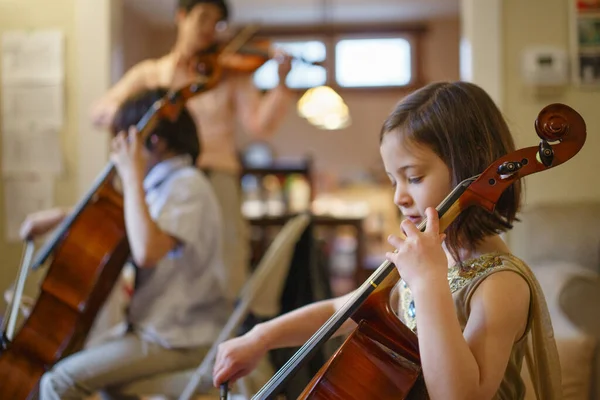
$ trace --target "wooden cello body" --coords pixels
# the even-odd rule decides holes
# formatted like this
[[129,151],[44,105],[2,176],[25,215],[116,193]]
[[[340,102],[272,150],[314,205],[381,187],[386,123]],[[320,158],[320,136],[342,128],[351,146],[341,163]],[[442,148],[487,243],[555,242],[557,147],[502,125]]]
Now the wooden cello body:
[[[41,376],[59,360],[82,349],[97,314],[113,288],[130,253],[124,218],[123,197],[113,184],[116,171],[113,164],[109,163],[88,192],[65,221],[61,223],[52,239],[45,243],[31,266],[32,269],[39,268],[51,254],[52,259],[40,288],[40,293],[26,321],[12,340],[3,339],[3,346],[0,356],[0,399],[5,400],[27,400],[36,398]],[[179,90],[156,102],[137,125],[138,134],[145,139],[160,119],[175,120],[189,98],[213,88],[220,79],[220,69],[216,69],[213,74]]]
[[[417,336],[398,319],[390,304],[391,292],[400,278],[394,265],[386,260],[353,294],[350,298],[296,353],[252,399],[257,400],[272,399],[292,377],[295,372],[314,354],[315,350],[329,339],[348,318],[352,318],[358,325],[342,345],[311,380],[297,399],[332,400],[428,399],[422,373]],[[440,232],[444,231],[461,212],[472,206],[478,206],[492,213],[502,193],[516,181],[525,176],[552,168],[569,160],[580,151],[586,140],[586,126],[582,117],[573,109],[563,104],[554,103],[541,110],[535,122],[535,130],[541,140],[538,146],[523,148],[501,157],[479,174],[463,181],[449,194],[437,208],[440,219]],[[422,231],[426,228],[426,221],[422,221],[417,228]]]
[[112,289],[129,255],[123,212],[122,198],[107,180],[77,216],[55,249],[53,259],[42,283],[39,296],[29,316],[14,339],[0,355],[0,398],[8,400],[30,399],[35,395],[40,378],[48,368],[64,357],[81,350],[96,316]]
[[301,394],[300,398],[330,400],[355,399],[375,399],[388,400],[405,399],[418,387],[421,376],[421,371],[417,336],[399,320],[390,305],[390,296],[400,277],[395,268],[378,286],[351,318],[359,324],[333,356],[327,361]]

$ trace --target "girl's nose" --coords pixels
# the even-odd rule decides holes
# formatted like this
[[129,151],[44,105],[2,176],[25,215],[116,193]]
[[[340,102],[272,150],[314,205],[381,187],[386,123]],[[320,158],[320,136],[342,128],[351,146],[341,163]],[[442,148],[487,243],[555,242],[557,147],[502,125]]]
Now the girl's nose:
[[413,204],[412,203],[412,199],[411,197],[406,190],[404,186],[404,185],[397,184],[395,189],[394,198],[394,203],[399,207],[404,207],[404,208],[408,207]]

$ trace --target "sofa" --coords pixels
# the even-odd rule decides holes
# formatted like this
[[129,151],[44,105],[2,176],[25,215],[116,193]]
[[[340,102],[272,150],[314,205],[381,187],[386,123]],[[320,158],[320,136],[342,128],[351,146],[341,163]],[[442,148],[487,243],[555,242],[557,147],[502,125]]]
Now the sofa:
[[[514,254],[526,261],[536,276],[544,292],[550,313],[561,364],[564,400],[600,400],[600,202],[570,204],[542,204],[525,207],[518,216],[520,220],[505,237]],[[527,399],[536,399],[529,390]]]

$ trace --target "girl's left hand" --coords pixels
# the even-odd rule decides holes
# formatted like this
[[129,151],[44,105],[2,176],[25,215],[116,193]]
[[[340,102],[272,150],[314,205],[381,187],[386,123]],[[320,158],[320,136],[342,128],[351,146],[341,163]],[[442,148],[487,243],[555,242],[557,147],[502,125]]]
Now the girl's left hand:
[[135,128],[131,126],[128,135],[124,132],[120,132],[112,141],[111,146],[112,148],[111,159],[115,164],[117,170],[123,181],[129,181],[133,179],[142,179],[144,175],[145,163],[142,153],[143,144],[140,136]]
[[409,220],[404,220],[401,225],[406,235],[405,240],[391,234],[387,241],[397,249],[396,253],[386,252],[386,258],[396,265],[402,279],[411,287],[426,285],[434,280],[440,280],[447,281],[447,272],[448,260],[442,246],[445,234],[439,234],[439,220],[437,211],[431,207],[426,209],[427,220],[425,232],[420,232],[413,222]]

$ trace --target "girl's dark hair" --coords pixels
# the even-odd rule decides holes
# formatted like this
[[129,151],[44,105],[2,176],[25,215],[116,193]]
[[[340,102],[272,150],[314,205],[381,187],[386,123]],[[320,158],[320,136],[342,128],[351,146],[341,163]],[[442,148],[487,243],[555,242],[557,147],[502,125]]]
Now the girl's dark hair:
[[[201,146],[197,131],[196,125],[189,112],[184,108],[180,113],[178,118],[173,122],[167,119],[160,119],[151,133],[147,138],[145,144],[148,149],[152,149],[151,137],[156,136],[164,140],[169,150],[177,154],[189,154],[195,164],[201,152]],[[157,101],[165,97],[168,91],[162,88],[147,90],[133,96],[125,101],[121,106],[116,114],[112,124],[111,129],[114,135],[123,130],[127,131],[130,126],[135,126]]]
[[[380,135],[380,142],[386,134],[392,133],[400,136],[405,140],[428,146],[443,160],[450,170],[453,188],[463,180],[483,172],[490,164],[502,156],[515,150],[515,145],[508,127],[500,111],[487,93],[478,86],[465,82],[442,82],[430,84],[414,92],[402,100],[384,122]],[[510,229],[520,206],[522,186],[519,180],[504,191],[496,205],[496,211],[492,214],[479,207],[472,207],[462,212],[446,230],[446,242],[453,257],[462,265],[459,249],[464,248],[472,250],[488,235],[504,232]]]
[[227,4],[225,0],[178,0],[178,9],[185,10],[186,13],[191,11],[196,5],[206,3],[213,4],[220,8],[222,15],[222,21],[227,21],[229,17],[229,9]]

